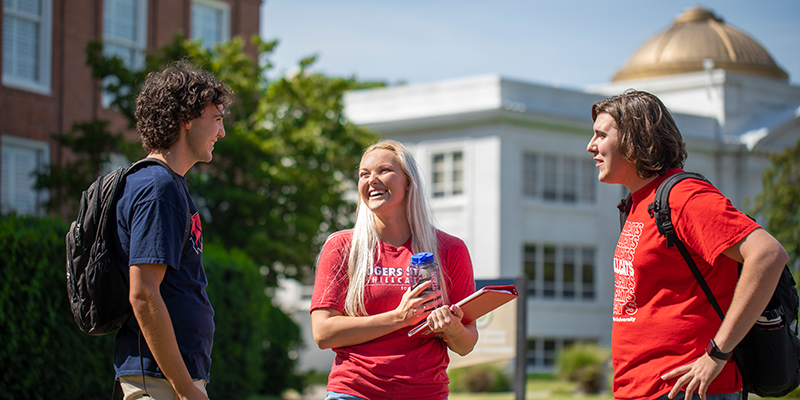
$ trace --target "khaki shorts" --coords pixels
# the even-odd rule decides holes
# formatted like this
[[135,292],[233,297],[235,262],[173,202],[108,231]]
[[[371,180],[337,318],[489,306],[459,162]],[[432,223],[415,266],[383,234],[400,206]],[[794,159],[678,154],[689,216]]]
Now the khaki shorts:
[[[174,400],[176,396],[172,386],[166,379],[162,379],[149,377],[145,377],[144,384],[146,384],[147,392],[153,400]],[[124,395],[124,400],[131,400],[142,399],[145,392],[141,375],[120,376],[120,385]],[[194,380],[195,385],[207,394],[206,389],[207,381],[203,380]]]

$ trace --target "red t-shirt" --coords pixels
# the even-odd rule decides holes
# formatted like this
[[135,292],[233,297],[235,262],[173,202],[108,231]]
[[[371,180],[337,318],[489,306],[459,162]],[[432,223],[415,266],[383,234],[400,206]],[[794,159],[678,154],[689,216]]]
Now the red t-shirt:
[[[633,205],[619,239],[614,256],[615,290],[613,313],[612,358],[615,373],[613,387],[615,399],[654,399],[670,391],[676,380],[664,381],[659,377],[678,367],[691,363],[703,354],[707,343],[716,334],[721,322],[676,246],[666,248],[666,238],[658,233],[655,221],[647,212],[658,186],[666,177],[683,170],[673,168],[664,176],[658,178],[632,195]],[[737,262],[721,254],[760,226],[740,212],[713,185],[694,179],[686,179],[672,188],[669,200],[672,220],[678,236],[685,244],[724,312],[729,308],[738,276]],[[708,394],[732,393],[741,390],[742,381],[735,363],[731,358],[709,387]]]
[[[333,349],[336,355],[328,381],[327,390],[356,396],[368,399],[397,399],[442,400],[449,395],[447,369],[449,361],[446,344],[441,340],[427,335],[406,336],[412,327],[407,327],[362,344]],[[395,309],[410,285],[407,270],[413,253],[410,239],[399,248],[381,242],[380,258],[370,272],[365,289],[365,306],[369,315],[375,315]],[[347,262],[352,231],[348,230],[332,234],[323,246],[319,259],[310,311],[322,308],[329,308],[343,312],[348,282],[347,273]],[[459,239],[438,230],[439,254],[443,268],[448,278],[446,282],[450,304],[455,303],[473,293],[475,289],[471,260],[466,245]]]

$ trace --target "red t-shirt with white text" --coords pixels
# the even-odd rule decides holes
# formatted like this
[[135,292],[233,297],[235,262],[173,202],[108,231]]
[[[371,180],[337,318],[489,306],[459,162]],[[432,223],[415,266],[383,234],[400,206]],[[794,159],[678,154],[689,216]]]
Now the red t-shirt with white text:
[[[413,327],[407,327],[362,344],[333,349],[336,355],[328,381],[327,390],[371,399],[442,400],[449,395],[447,369],[449,361],[446,344],[440,339],[425,335],[406,336]],[[410,238],[404,245],[395,247],[385,243],[380,244],[380,258],[369,272],[365,289],[365,307],[370,316],[394,310],[409,287],[408,268],[413,253]],[[344,313],[344,303],[348,284],[347,265],[352,229],[331,234],[324,245],[319,258],[310,311],[323,308],[330,308]],[[473,293],[475,289],[471,260],[466,245],[459,239],[437,230],[441,266],[448,278],[446,282],[450,303],[453,304]]]
[[[613,309],[612,360],[615,373],[613,387],[614,399],[654,399],[670,391],[676,380],[664,381],[659,377],[674,369],[692,362],[703,354],[707,343],[716,334],[721,322],[676,246],[667,248],[665,237],[658,232],[655,221],[647,212],[658,185],[681,169],[672,169],[664,176],[658,178],[632,195],[633,206],[621,233],[614,256],[615,292]],[[713,185],[694,179],[686,179],[674,186],[669,199],[672,220],[678,236],[685,244],[724,312],[729,308],[738,276],[737,262],[721,254],[760,226],[740,212]],[[735,363],[731,358],[709,388],[707,394],[733,393],[741,390],[742,381]]]

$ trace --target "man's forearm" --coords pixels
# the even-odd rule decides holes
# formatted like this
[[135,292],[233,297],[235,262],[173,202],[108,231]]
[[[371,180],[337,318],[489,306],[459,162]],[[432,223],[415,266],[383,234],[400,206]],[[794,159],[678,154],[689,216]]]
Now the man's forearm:
[[166,265],[152,264],[144,264],[142,265],[132,265],[130,269],[130,301],[144,338],[158,365],[180,398],[184,398],[188,393],[192,393],[197,390],[187,369],[179,350],[169,312],[160,293],[160,285],[166,271]]
[[192,379],[185,365],[179,350],[169,314],[159,295],[157,299],[141,304],[134,308],[134,313],[139,323],[145,340],[161,370],[177,392],[183,392],[194,386]]
[[742,244],[741,253],[743,262],[741,275],[735,289],[733,298],[725,319],[714,339],[722,352],[730,352],[744,337],[764,310],[772,295],[785,265],[788,260],[788,256],[782,246],[763,230],[757,230]]

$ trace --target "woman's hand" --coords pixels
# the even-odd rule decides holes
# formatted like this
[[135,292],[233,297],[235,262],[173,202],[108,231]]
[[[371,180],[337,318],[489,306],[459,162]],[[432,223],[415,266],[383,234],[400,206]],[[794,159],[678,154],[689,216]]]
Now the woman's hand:
[[463,324],[461,323],[464,313],[457,305],[452,305],[450,306],[440,307],[432,311],[428,317],[429,327],[432,333],[442,333],[445,338],[454,338],[460,335],[465,329]]
[[443,302],[440,291],[422,293],[433,284],[429,280],[412,289],[410,288],[405,292],[398,306],[395,310],[399,320],[407,326],[415,325],[428,317],[431,312],[440,307]]
[[462,356],[466,355],[472,351],[478,339],[478,332],[474,321],[464,325],[462,321],[464,314],[463,310],[457,305],[451,305],[438,308],[429,314],[428,319],[428,323],[432,333],[446,342],[447,347]]

